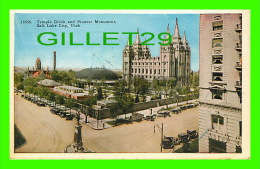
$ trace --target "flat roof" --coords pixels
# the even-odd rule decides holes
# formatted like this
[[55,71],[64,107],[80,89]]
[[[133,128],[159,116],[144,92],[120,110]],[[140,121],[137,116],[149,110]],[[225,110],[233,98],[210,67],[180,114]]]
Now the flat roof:
[[100,101],[97,101],[97,103],[106,104],[112,103],[116,103],[116,101],[114,100],[104,100]]
[[58,87],[70,90],[84,90],[81,88],[79,88],[71,86],[60,86]]
[[38,83],[38,84],[46,86],[57,86],[61,85],[61,84],[49,79],[45,79],[36,83]]

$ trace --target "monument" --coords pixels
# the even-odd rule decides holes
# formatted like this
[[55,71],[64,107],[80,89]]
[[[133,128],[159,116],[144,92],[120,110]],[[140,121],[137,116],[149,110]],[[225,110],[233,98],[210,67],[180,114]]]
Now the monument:
[[89,153],[94,152],[88,149],[83,146],[82,137],[82,135],[81,130],[82,126],[79,121],[80,119],[80,114],[78,111],[76,115],[77,121],[77,122],[75,126],[74,141],[73,143],[69,145],[65,148],[64,153]]

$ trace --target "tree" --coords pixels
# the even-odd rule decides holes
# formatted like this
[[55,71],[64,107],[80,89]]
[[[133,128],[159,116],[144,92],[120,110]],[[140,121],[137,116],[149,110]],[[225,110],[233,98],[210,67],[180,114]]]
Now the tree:
[[87,82],[88,87],[89,85],[89,89],[90,91],[90,87],[92,83],[92,80],[88,79]]
[[114,88],[114,95],[116,98],[120,98],[124,95],[125,95],[129,92],[127,84],[128,83],[124,80],[119,80],[119,81],[115,83]]
[[64,96],[58,95],[57,94],[56,101],[59,105],[60,103],[60,108],[62,104],[63,105],[65,102]]
[[[19,73],[14,73],[14,85],[19,91],[20,89],[23,90],[24,89],[21,89],[22,88],[23,84],[22,84],[24,80],[24,78],[23,74]],[[18,87],[20,86],[20,88],[19,90]]]
[[97,101],[97,98],[93,96],[91,96],[82,101],[83,106],[85,107],[87,111],[85,111],[85,115],[86,117],[85,122],[87,122],[87,116],[93,116],[93,107],[92,109],[93,105],[95,105]]
[[152,84],[152,88],[155,93],[155,94],[157,98],[160,94],[161,90],[161,86],[159,84],[159,80],[157,79],[153,79]]
[[101,87],[98,87],[97,92],[97,99],[100,100],[103,98],[102,90]]
[[134,101],[136,103],[140,102],[138,94],[137,94]]
[[199,76],[198,72],[193,72],[191,75],[191,79],[190,77],[191,81],[191,87],[197,89],[199,85]]
[[24,86],[21,82],[17,87],[18,90],[24,90]]
[[65,106],[69,108],[70,110],[70,114],[71,112],[72,107],[73,109],[73,103],[71,99],[66,99],[65,102]]
[[116,118],[118,115],[118,111],[119,109],[118,104],[114,103],[113,103],[110,108],[110,114],[112,118]]
[[33,88],[35,88],[31,86],[27,86],[25,89],[25,93],[29,92],[27,93],[31,94],[33,93]]
[[53,80],[59,82],[63,79],[62,78],[60,72],[56,71],[51,71],[53,72],[50,72],[52,79]]
[[55,107],[56,106],[56,102],[55,95],[53,92],[51,92],[47,95],[47,99],[50,101],[55,103]]
[[137,77],[135,76],[133,80],[134,90],[136,94],[140,94],[144,102],[145,100],[146,94],[148,94],[150,85],[148,81],[149,80],[147,80],[143,78]]

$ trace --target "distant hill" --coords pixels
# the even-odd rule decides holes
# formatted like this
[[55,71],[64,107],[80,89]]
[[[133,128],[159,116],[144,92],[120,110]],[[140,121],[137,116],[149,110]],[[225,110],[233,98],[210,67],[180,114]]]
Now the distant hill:
[[103,79],[108,80],[116,80],[118,79],[118,75],[114,72],[108,69],[102,68],[86,68],[82,70],[77,72],[75,76],[77,78],[82,79],[99,80]]

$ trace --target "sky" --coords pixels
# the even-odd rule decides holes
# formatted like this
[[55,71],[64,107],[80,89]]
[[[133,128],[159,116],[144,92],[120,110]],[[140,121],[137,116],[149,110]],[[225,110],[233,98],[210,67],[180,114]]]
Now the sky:
[[[122,32],[135,32],[139,29],[140,34],[146,32],[152,32],[155,36],[151,42],[156,45],[149,45],[152,57],[159,56],[160,48],[158,42],[161,42],[157,37],[158,33],[166,32],[166,28],[169,23],[170,29],[170,33],[173,34],[177,17],[181,38],[185,30],[187,39],[191,49],[191,69],[198,72],[199,60],[199,14],[83,14],[85,13],[78,14],[74,13],[67,14],[49,13],[16,13],[14,23],[15,38],[14,49],[14,66],[21,67],[31,67],[35,66],[35,60],[39,57],[44,68],[48,67],[51,69],[53,66],[53,51],[56,51],[57,64],[56,68],[79,68],[102,67],[110,69],[122,69],[122,52],[127,42],[128,35],[122,34]],[[56,34],[56,37],[49,35],[42,35],[41,40],[45,43],[52,43],[47,38],[57,38],[57,44],[48,46],[40,44],[37,40],[38,35],[44,32],[52,32]],[[117,32],[120,34],[108,35],[108,37],[119,38],[116,40],[109,40],[108,43],[117,43],[120,45],[103,45],[103,32]],[[70,27],[72,25],[67,22],[76,20],[87,21],[92,21],[92,23],[85,23],[80,24],[80,27]],[[49,25],[53,24],[58,26],[56,27],[47,27],[46,23],[43,27],[37,27],[40,21],[52,21]],[[90,32],[90,43],[99,43],[102,45],[86,45],[86,32]],[[74,43],[82,43],[85,45],[69,45],[69,36],[71,31],[73,34],[73,39]],[[112,23],[95,23],[95,20],[104,21],[115,21]],[[65,45],[61,44],[62,31],[65,35]],[[141,37],[141,41],[149,38],[149,34]],[[54,23],[55,20],[62,22],[61,25]],[[69,27],[58,27],[66,24]],[[134,40],[137,35],[133,35]],[[30,23],[25,22],[30,20]]]

